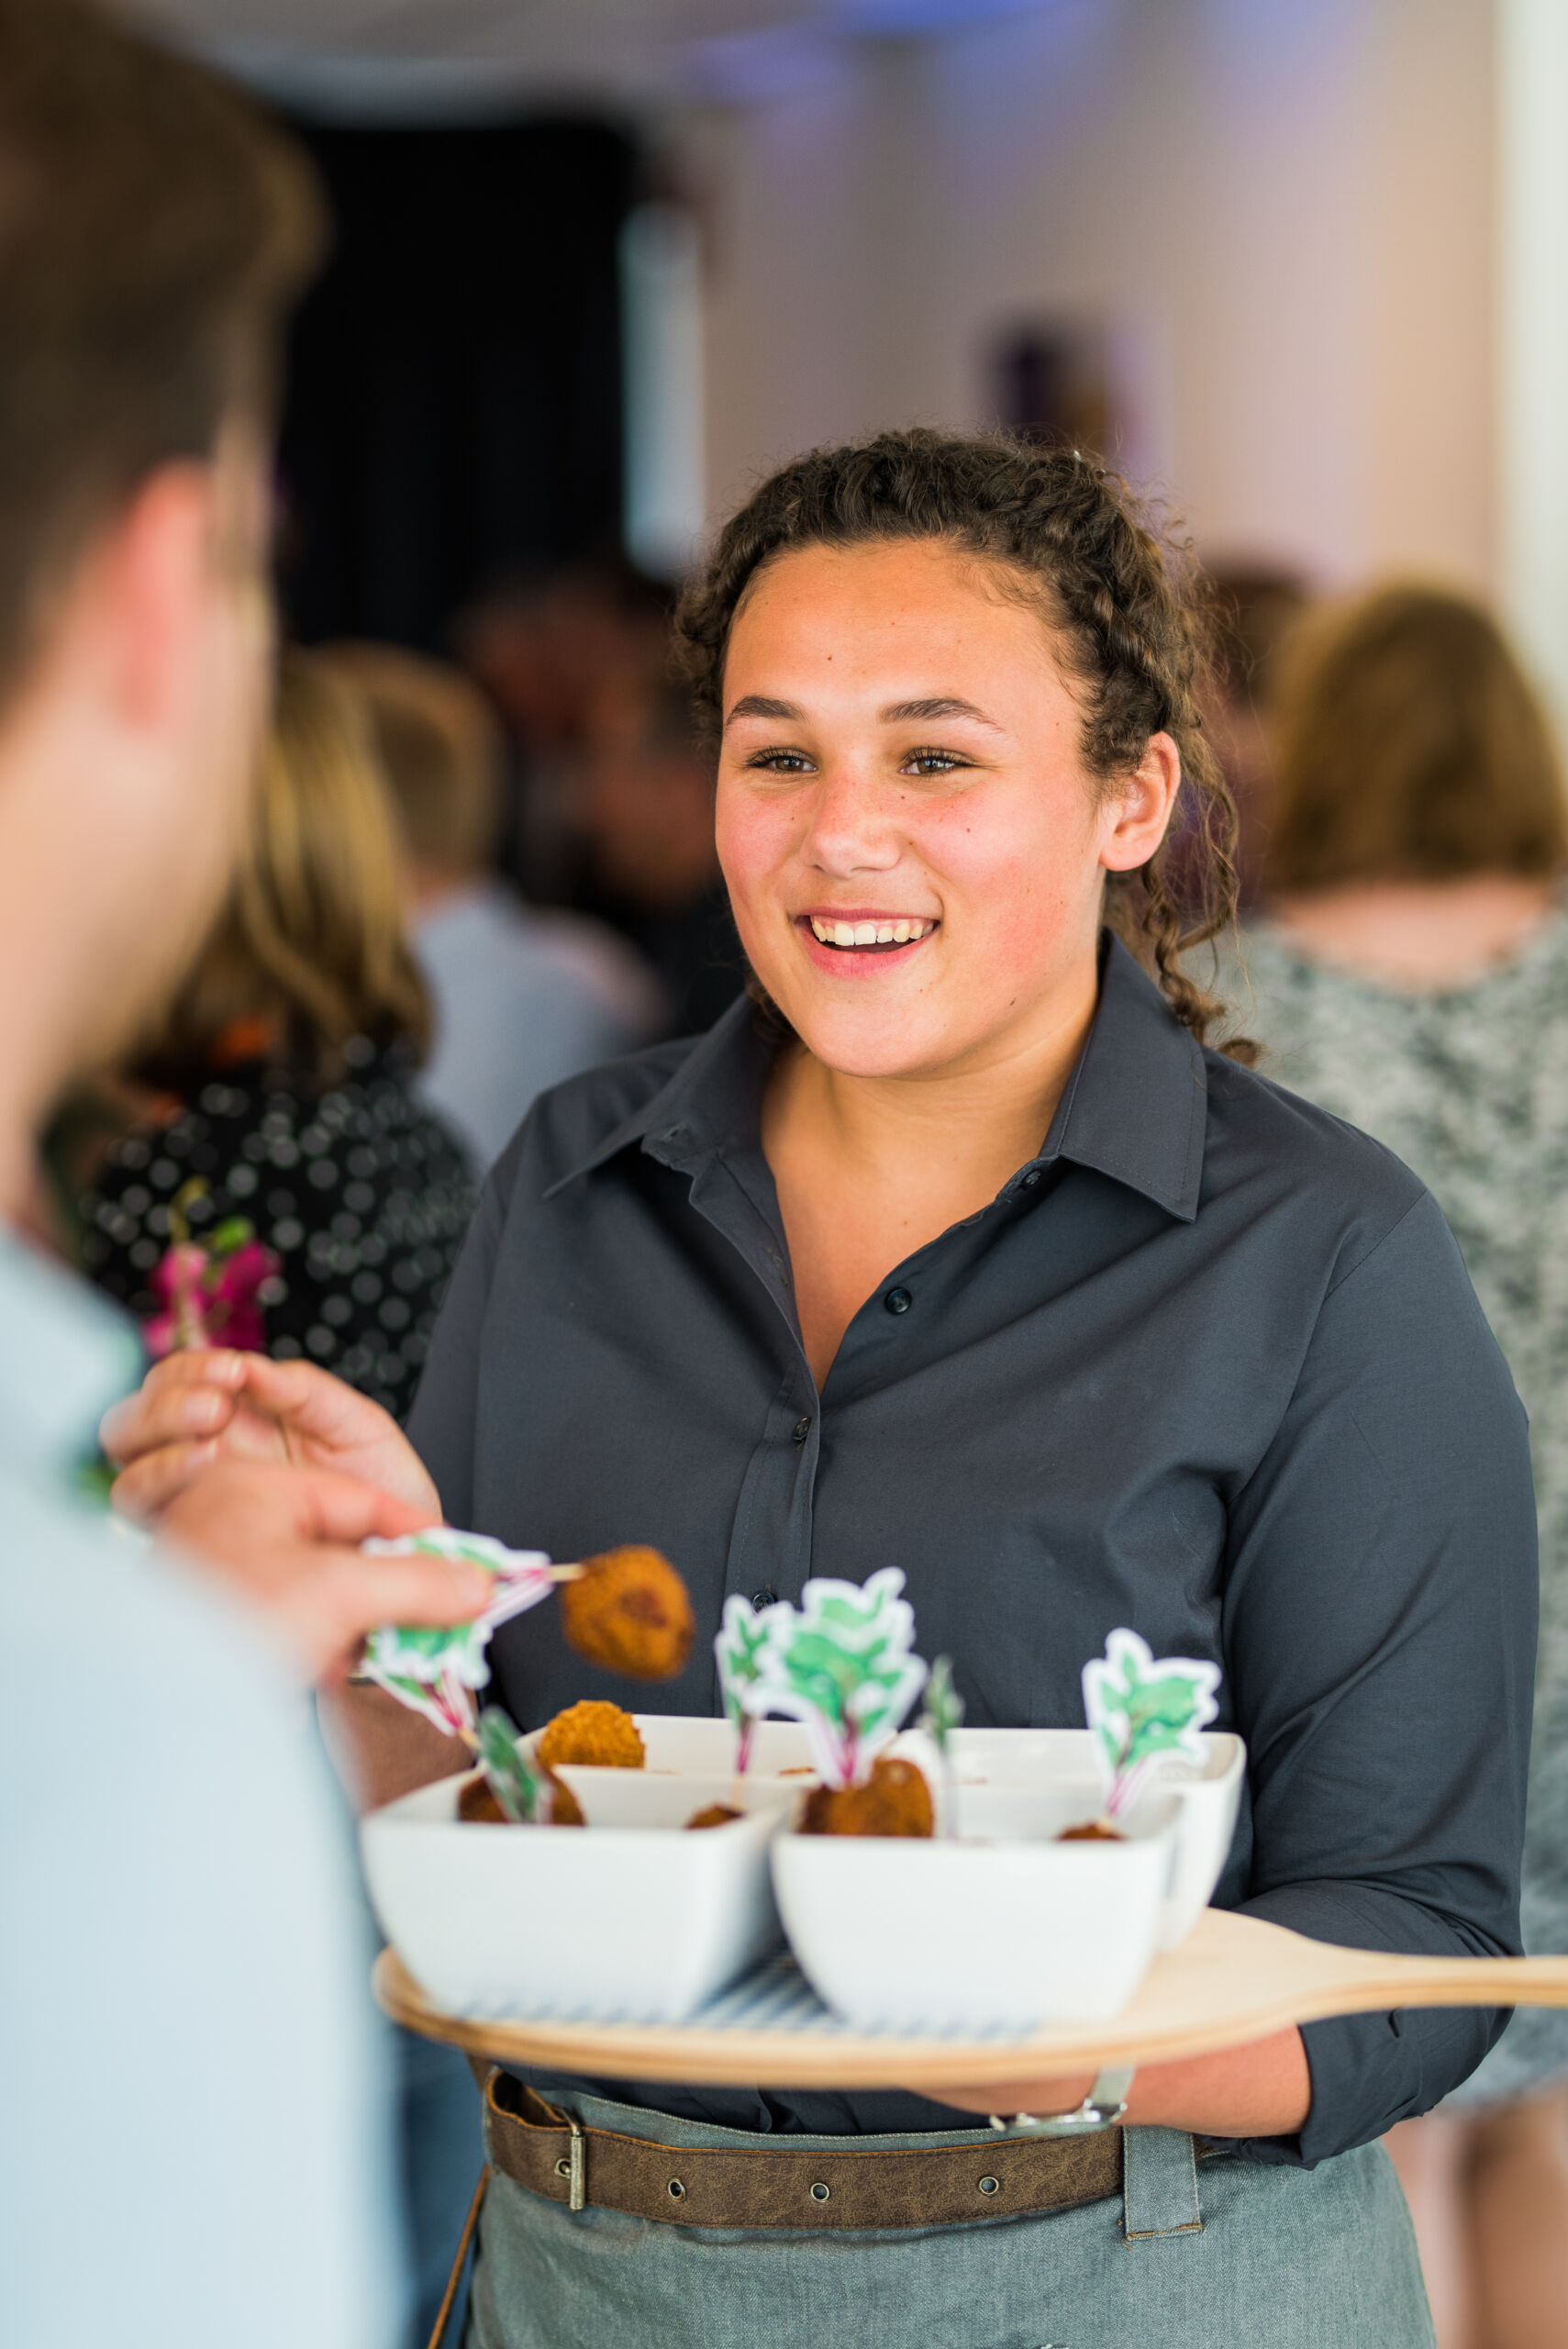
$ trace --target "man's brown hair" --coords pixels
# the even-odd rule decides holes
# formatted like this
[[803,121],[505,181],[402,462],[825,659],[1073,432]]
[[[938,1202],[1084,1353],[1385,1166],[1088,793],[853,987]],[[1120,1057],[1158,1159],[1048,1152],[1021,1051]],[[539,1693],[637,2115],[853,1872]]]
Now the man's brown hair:
[[0,701],[12,690],[33,649],[50,600],[99,530],[159,465],[209,455],[229,420],[269,421],[278,327],[322,244],[322,213],[309,170],[290,142],[235,92],[202,69],[112,23],[85,0],[0,0]]
[[1547,876],[1568,863],[1568,816],[1558,760],[1544,712],[1496,624],[1483,609],[1458,595],[1423,585],[1396,584],[1308,616],[1281,650],[1273,709],[1276,796],[1262,877],[1268,891],[1310,890],[1372,879],[1441,881],[1481,872]]

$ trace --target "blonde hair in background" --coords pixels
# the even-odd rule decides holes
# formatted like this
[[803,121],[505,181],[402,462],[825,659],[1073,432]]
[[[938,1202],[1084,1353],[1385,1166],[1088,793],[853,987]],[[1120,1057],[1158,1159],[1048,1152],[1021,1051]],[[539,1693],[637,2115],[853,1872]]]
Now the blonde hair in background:
[[344,1045],[359,1035],[383,1049],[400,1042],[422,1057],[429,1040],[429,1001],[404,931],[395,822],[361,704],[344,682],[311,655],[291,651],[283,655],[272,726],[261,758],[245,846],[224,908],[162,1022],[161,1032],[138,1057],[137,1074],[181,1091],[220,1061],[235,1030],[264,1030],[272,1056],[329,1083],[344,1070]]
[[1482,872],[1545,876],[1568,864],[1568,811],[1560,763],[1544,711],[1497,626],[1481,607],[1458,594],[1424,584],[1395,583],[1308,614],[1282,643],[1269,707],[1277,790],[1262,872],[1266,892],[1307,891],[1366,880],[1441,881]]
[[487,868],[494,851],[502,812],[504,751],[499,723],[481,689],[455,669],[398,648],[369,642],[342,642],[324,648],[319,657],[362,696],[378,752],[395,799],[403,838],[410,861],[444,880],[459,881]]

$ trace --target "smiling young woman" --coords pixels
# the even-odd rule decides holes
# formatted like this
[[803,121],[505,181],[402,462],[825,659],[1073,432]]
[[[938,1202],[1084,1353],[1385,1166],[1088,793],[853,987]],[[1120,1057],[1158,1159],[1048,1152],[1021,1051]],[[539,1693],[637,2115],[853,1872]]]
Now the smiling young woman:
[[[269,1413],[292,1451],[411,1489],[428,1468],[450,1520],[561,1555],[652,1541],[676,1559],[709,1631],[729,1592],[796,1597],[806,1577],[905,1566],[925,1653],[949,1653],[973,1723],[1077,1725],[1080,1666],[1118,1624],[1222,1667],[1220,1722],[1250,1748],[1241,1823],[1215,1899],[1327,1940],[1434,1953],[1514,1949],[1534,1601],[1534,1519],[1522,1415],[1440,1213],[1414,1176],[1376,1146],[1203,1044],[1213,1006],[1180,968],[1181,927],[1162,877],[1164,830],[1183,790],[1224,912],[1227,805],[1196,727],[1195,628],[1175,562],[1118,484],[1071,452],[907,432],[807,456],[773,476],[730,524],[677,619],[683,658],[717,744],[718,850],[757,990],[705,1036],[615,1063],[543,1097],[494,1174],[434,1342],[405,1453],[388,1426],[303,1364],[287,1397],[244,1369],[167,1369],[114,1435],[144,1499],[180,1481],[202,1406],[251,1449]],[[1496,2017],[1447,2012],[1340,2019],[1135,2078],[1117,2148],[1064,2152],[1059,2183],[1017,2217],[957,2221],[918,2184],[942,2147],[973,2148],[999,2094],[818,2093],[544,2078],[533,2085],[586,2130],[589,2207],[576,2211],[517,2182],[524,2083],[497,2087],[471,2339],[484,2349],[636,2339],[702,2349],[794,2349],[870,2337],[934,2349],[1248,2345],[1248,2349],[1417,2349],[1431,2338],[1407,2216],[1378,2136],[1464,2076],[1496,2034]],[[594,2194],[595,2131],[721,2157],[788,2169],[852,2143],[884,2223],[843,2227],[802,2199],[800,2228],[780,2227],[736,2184],[718,2234]],[[499,1699],[529,1726],[580,1697],[625,1693],[573,1660],[543,1611],[502,1629],[491,1647]],[[702,1642],[653,1700],[681,1713],[717,1708]],[[1000,2100],[1006,2110],[1067,2110],[1091,2082],[1022,2078]]]

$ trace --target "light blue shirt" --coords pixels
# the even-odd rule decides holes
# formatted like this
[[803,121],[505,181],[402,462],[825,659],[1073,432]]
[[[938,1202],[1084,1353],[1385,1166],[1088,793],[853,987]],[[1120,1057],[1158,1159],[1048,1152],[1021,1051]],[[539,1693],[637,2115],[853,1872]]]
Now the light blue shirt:
[[118,1319],[82,1286],[0,1234],[0,2332],[16,2349],[389,2349],[402,2317],[402,2273],[390,2226],[389,2136],[345,1831],[303,1696],[258,1624],[72,1490],[102,1409],[137,1376],[137,1351]]
[[420,1095],[458,1130],[483,1174],[498,1157],[539,1093],[589,1067],[637,1048],[657,1032],[665,1013],[657,983],[636,952],[602,924],[567,914],[533,909],[499,883],[481,883],[439,903],[417,924],[416,951],[431,992],[435,1038],[432,1054],[419,1079]]

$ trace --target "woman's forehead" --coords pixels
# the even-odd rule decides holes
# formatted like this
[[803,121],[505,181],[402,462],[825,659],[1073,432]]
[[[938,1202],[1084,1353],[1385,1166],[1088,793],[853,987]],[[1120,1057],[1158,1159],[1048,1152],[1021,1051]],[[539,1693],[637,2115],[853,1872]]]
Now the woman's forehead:
[[755,574],[736,613],[726,662],[725,707],[730,714],[740,698],[792,699],[785,679],[810,680],[838,696],[853,689],[878,696],[892,709],[913,702],[967,701],[984,707],[984,696],[971,689],[980,676],[1033,686],[1061,679],[1044,614],[1021,580],[984,559],[940,540],[897,539],[840,547],[813,545],[780,554]]

